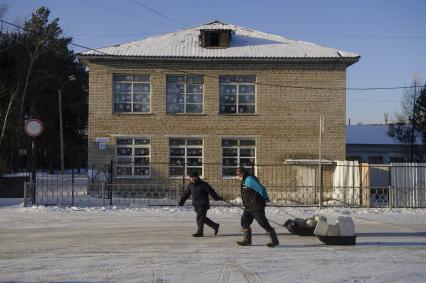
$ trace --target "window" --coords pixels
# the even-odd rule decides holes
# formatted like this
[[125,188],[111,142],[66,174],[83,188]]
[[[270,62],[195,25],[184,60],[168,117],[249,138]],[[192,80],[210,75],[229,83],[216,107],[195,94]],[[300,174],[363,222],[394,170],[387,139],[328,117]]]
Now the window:
[[234,139],[229,138],[225,139],[222,139],[222,176],[227,177],[231,176],[235,176],[235,171],[239,166],[243,166],[251,171],[252,167],[255,163],[256,151],[256,141],[253,139]]
[[383,157],[381,156],[369,156],[369,163],[372,164],[383,164]]
[[193,75],[167,75],[167,114],[188,113],[203,113],[203,76]]
[[203,165],[203,140],[195,138],[171,138],[169,141],[169,173],[171,177],[182,176],[183,174],[186,176],[193,171],[197,171],[201,177],[203,173],[202,163]]
[[114,112],[119,113],[150,113],[150,75],[136,75],[118,74],[114,74],[113,77],[113,90]]
[[255,88],[256,76],[220,76],[219,80],[220,82],[220,114],[238,114],[255,113]]
[[351,161],[359,161],[357,162],[361,163],[361,156],[355,155],[353,156],[347,156],[346,160]]
[[117,138],[116,143],[116,176],[131,176],[150,177],[150,139],[142,138]]
[[206,48],[226,48],[230,47],[232,32],[232,30],[225,29],[223,30],[200,30],[199,41],[199,46]]
[[401,163],[405,162],[405,158],[403,157],[390,157],[390,163]]
[[210,47],[219,47],[220,45],[220,33],[216,32],[212,32],[207,34],[210,36]]

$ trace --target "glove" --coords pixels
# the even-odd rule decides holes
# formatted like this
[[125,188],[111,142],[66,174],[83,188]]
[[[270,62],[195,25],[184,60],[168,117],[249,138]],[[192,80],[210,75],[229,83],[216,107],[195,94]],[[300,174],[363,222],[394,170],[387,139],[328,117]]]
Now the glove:
[[220,201],[223,200],[223,197],[219,196],[220,197],[216,200]]

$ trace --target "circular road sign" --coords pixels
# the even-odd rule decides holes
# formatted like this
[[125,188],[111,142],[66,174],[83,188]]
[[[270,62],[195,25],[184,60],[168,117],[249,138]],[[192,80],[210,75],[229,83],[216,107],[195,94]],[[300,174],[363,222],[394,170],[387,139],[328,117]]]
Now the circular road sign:
[[41,121],[37,119],[28,119],[25,124],[25,130],[26,134],[32,137],[35,137],[40,136],[43,130],[43,125]]

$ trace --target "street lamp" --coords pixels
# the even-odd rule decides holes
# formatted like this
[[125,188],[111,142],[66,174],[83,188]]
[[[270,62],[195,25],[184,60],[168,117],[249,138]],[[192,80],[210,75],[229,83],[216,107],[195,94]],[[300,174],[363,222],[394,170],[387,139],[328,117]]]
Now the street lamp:
[[64,82],[63,82],[58,90],[59,112],[59,117],[60,137],[60,149],[61,169],[61,174],[65,173],[64,172],[64,155],[63,138],[63,134],[62,105],[62,91],[65,86],[67,82],[76,80],[76,77],[73,75],[69,75],[71,76],[68,76]]

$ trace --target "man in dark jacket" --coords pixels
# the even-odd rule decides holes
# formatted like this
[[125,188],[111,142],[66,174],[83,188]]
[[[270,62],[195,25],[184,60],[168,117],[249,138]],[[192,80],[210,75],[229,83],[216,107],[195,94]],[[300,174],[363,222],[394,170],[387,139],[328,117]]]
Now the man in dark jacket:
[[250,246],[252,242],[252,235],[250,226],[255,218],[261,227],[266,230],[271,240],[269,244],[265,244],[269,247],[273,247],[279,245],[278,237],[273,227],[269,223],[265,215],[265,210],[266,204],[269,200],[266,190],[256,177],[251,175],[245,168],[241,167],[235,172],[241,181],[241,196],[243,204],[245,208],[241,218],[241,225],[243,229],[244,237],[244,241],[237,241],[237,244],[244,246]]
[[207,182],[201,180],[197,171],[195,171],[190,173],[190,177],[191,181],[188,185],[181,198],[179,202],[179,206],[183,206],[186,200],[192,195],[192,203],[194,207],[196,214],[196,220],[198,228],[196,233],[192,234],[193,237],[203,237],[203,230],[204,224],[208,225],[214,230],[214,234],[217,235],[219,228],[220,224],[214,222],[207,217],[207,211],[210,207],[209,200],[209,195],[216,200],[222,200],[222,199]]

